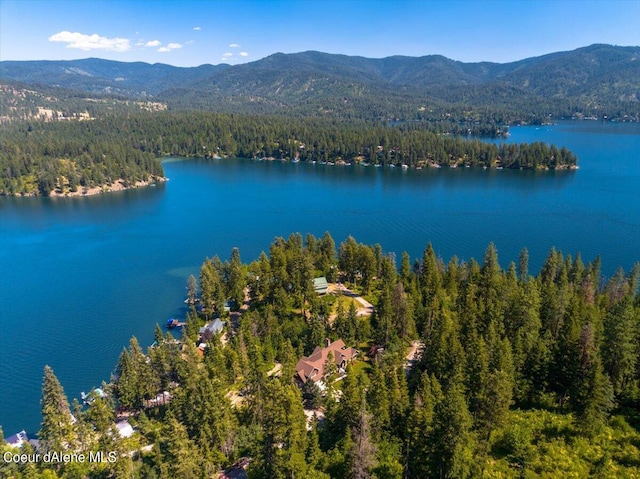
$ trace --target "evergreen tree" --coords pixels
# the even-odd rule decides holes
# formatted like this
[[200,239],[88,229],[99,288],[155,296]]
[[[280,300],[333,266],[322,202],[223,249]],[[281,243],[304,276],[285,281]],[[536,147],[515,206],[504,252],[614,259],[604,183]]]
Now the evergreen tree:
[[358,318],[358,312],[354,302],[351,301],[348,309],[346,321],[347,325],[346,328],[347,336],[345,339],[345,344],[352,344],[361,342],[369,337],[365,330],[365,326],[361,323],[364,321]]
[[367,403],[372,415],[374,426],[378,435],[384,431],[389,431],[391,424],[391,399],[388,389],[386,379],[381,366],[378,362],[374,362],[372,367],[371,380],[371,385],[367,391]]
[[244,271],[244,267],[241,262],[239,248],[233,247],[231,257],[226,269],[227,270],[226,281],[226,289],[228,297],[232,300],[236,309],[238,309],[243,305],[244,299],[244,289],[246,285],[246,279]]
[[318,242],[318,260],[315,267],[324,274],[330,282],[336,281],[337,277],[336,262],[336,254],[335,243],[329,232],[325,232]]
[[51,368],[47,365],[44,369],[41,404],[42,421],[40,430],[38,433],[42,450],[47,451],[62,451],[74,449],[77,437],[74,425],[75,419],[72,415],[67,398],[61,385]]
[[[203,466],[201,456],[195,443],[189,438],[185,426],[181,423],[171,414],[165,419],[160,447],[162,454],[162,477],[169,477],[189,479],[198,479],[203,476]],[[213,469],[210,473],[214,473]]]
[[164,341],[164,335],[159,325],[156,323],[154,331],[154,341],[157,346],[161,346]]
[[352,429],[353,445],[348,453],[349,473],[349,477],[353,479],[369,479],[374,477],[373,470],[376,464],[376,449],[372,437],[370,427],[372,416],[366,409],[364,400],[358,409],[356,426]]
[[187,381],[181,385],[180,396],[174,400],[181,411],[180,417],[189,435],[198,445],[208,464],[214,465],[218,468],[224,463],[231,452],[233,443],[233,432],[236,427],[228,399],[224,395],[224,391],[218,379],[208,377],[205,370],[200,368],[191,372]]
[[640,339],[638,332],[637,321],[634,317],[632,298],[628,296],[614,305],[604,319],[604,330],[603,361],[605,369],[611,379],[615,392],[618,396],[624,392],[631,383],[638,365],[637,346]]
[[197,283],[196,278],[191,274],[188,278],[186,287],[187,291],[187,300],[188,304],[192,305],[196,303],[197,297]]
[[256,466],[256,471],[260,477],[281,478],[294,478],[299,474],[303,477],[308,467],[304,459],[307,448],[306,419],[302,407],[302,399],[298,388],[291,384],[283,385],[277,377],[267,383],[266,387],[264,416],[259,419],[263,433],[262,453]]
[[528,277],[528,271],[529,255],[528,250],[526,247],[521,250],[519,257],[518,271],[519,281],[523,282],[527,281]]
[[433,467],[436,463],[434,452],[433,431],[436,406],[443,400],[440,385],[435,377],[423,371],[415,394],[411,411],[408,419],[405,467],[407,479],[417,479],[429,477],[437,477],[437,470]]
[[577,369],[571,391],[572,405],[575,412],[577,424],[586,435],[592,436],[600,432],[605,424],[609,413],[614,406],[613,397],[613,389],[609,380],[603,370],[596,342],[595,334],[591,324],[586,324],[582,329],[577,347],[578,353]]
[[220,273],[221,269],[221,265],[216,265],[221,261],[216,257],[212,260],[207,258],[201,267],[200,272],[200,287],[202,305],[206,312],[211,313],[217,311],[219,315],[222,312],[224,303],[226,298],[226,294]]
[[143,400],[148,399],[155,395],[159,388],[160,384],[160,378],[155,375],[151,366],[141,348],[136,338],[132,337],[129,344],[129,350],[124,349],[120,356],[116,370],[117,378],[117,397],[118,401],[123,408],[134,409],[141,408],[143,404]]
[[404,439],[403,435],[406,429],[406,423],[410,405],[410,400],[405,371],[402,367],[391,364],[386,374],[387,388],[389,393],[390,401],[389,415],[391,422],[391,435]]
[[405,292],[402,281],[398,281],[392,296],[393,314],[394,317],[393,322],[395,326],[396,332],[400,339],[404,340],[413,339],[416,334],[416,328],[413,313],[413,306],[411,300]]
[[437,475],[437,477],[462,479],[474,476],[474,467],[473,452],[475,443],[473,434],[471,433],[472,419],[466,404],[462,383],[456,382],[449,385],[444,392],[442,401],[437,404],[435,412],[434,428],[432,438],[434,445],[433,464],[432,469]]
[[[93,426],[98,433],[102,435],[107,434],[115,422],[114,405],[110,396],[100,396],[93,390],[90,394],[90,404],[86,412],[86,418]],[[105,385],[103,385],[103,392],[105,389]]]

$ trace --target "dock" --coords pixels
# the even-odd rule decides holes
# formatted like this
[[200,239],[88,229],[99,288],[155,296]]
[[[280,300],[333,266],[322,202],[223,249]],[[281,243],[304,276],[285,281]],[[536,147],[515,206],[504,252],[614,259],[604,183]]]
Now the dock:
[[172,329],[185,326],[186,322],[179,321],[178,319],[172,318],[167,321],[166,326],[168,329]]

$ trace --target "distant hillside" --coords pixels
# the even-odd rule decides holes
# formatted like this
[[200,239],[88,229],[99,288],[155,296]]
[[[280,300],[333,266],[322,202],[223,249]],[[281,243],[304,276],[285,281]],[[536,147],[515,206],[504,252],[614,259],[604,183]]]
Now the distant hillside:
[[17,120],[39,120],[44,121],[65,120],[87,120],[114,115],[130,114],[142,111],[162,111],[167,109],[167,105],[151,99],[133,99],[128,97],[102,94],[93,94],[81,91],[40,85],[36,86],[13,81],[5,82],[0,81],[0,123],[7,123]]
[[433,55],[416,58],[399,56],[377,59],[330,54],[312,51],[294,54],[278,53],[258,61],[236,66],[223,65],[182,68],[161,64],[125,63],[96,59],[60,61],[0,62],[0,79],[67,88],[94,93],[123,95],[132,98],[160,101],[175,109],[200,109],[226,112],[291,114],[370,118],[437,118],[445,115],[481,117],[504,122],[573,114],[640,118],[640,47],[620,47],[608,45],[594,45],[572,51],[555,53],[504,64],[486,62],[464,63]]
[[0,62],[0,78],[31,84],[38,84],[80,90],[92,93],[119,94],[134,97],[143,97],[154,96],[169,88],[200,79],[210,77],[217,71],[226,69],[229,65],[204,65],[192,68],[184,68],[161,64],[149,64],[141,62],[127,63],[93,58],[79,60],[63,61],[8,61]]

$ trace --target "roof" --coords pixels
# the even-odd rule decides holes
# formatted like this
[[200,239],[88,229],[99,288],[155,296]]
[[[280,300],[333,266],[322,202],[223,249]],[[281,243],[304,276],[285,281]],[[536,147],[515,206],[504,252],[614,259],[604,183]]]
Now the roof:
[[218,318],[217,318],[211,323],[209,323],[199,329],[199,334],[202,335],[208,330],[215,334],[221,332],[223,328],[225,323]]
[[18,447],[22,446],[23,442],[25,442],[29,440],[24,430],[21,431],[8,437],[4,439],[6,443],[10,446]]
[[324,365],[330,352],[333,353],[334,360],[337,366],[340,366],[343,362],[347,363],[353,360],[358,353],[357,349],[350,347],[346,347],[343,340],[339,339],[324,348],[316,347],[311,355],[307,357],[303,356],[298,362],[296,366],[296,372],[299,378],[303,383],[310,379],[317,382],[324,378]]
[[319,294],[326,294],[328,291],[328,283],[326,277],[318,277],[313,280],[314,290]]
[[132,427],[128,421],[124,420],[117,423],[116,422],[116,427],[120,436],[123,438],[127,438],[132,436],[134,433],[134,431]]

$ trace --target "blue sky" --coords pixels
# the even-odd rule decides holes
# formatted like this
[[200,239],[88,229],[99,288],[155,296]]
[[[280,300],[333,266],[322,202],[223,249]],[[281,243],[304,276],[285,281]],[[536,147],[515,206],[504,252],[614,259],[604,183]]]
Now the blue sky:
[[348,0],[179,1],[157,0],[136,1],[122,0],[0,0],[0,60],[62,60],[95,57],[124,61],[160,62],[180,66],[227,63],[235,64],[258,60],[276,52],[292,53],[310,50],[378,58],[394,55],[419,56],[437,54],[465,62],[489,61],[502,63],[558,51],[570,50],[595,43],[607,43],[619,45],[640,45],[640,0],[581,1],[577,0],[462,0],[458,1]]

